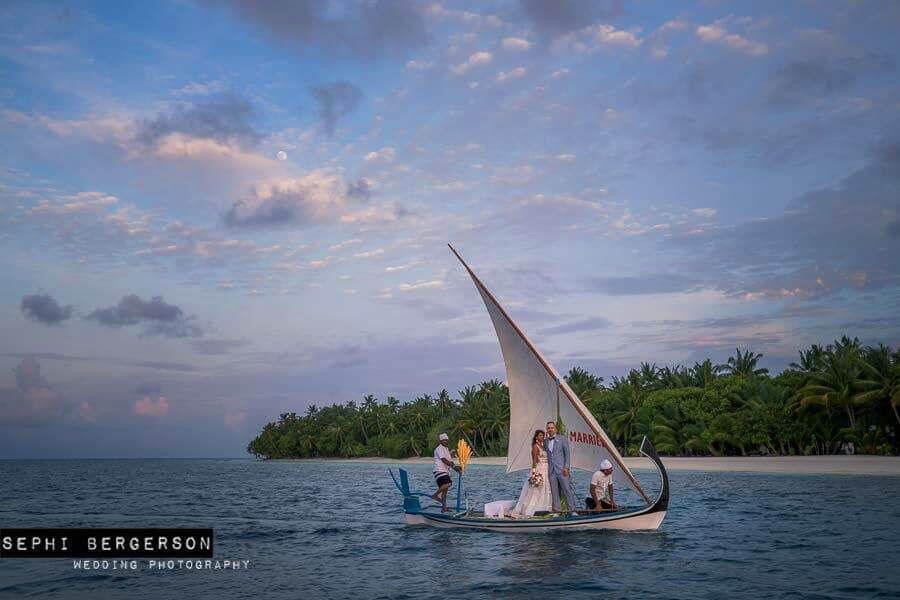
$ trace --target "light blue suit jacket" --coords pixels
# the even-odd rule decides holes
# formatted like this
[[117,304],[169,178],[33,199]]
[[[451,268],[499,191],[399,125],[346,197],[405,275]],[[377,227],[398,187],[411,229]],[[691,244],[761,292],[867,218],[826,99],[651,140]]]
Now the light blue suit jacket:
[[570,450],[568,441],[564,435],[557,434],[553,439],[554,443],[552,452],[550,449],[550,439],[545,440],[545,449],[548,455],[548,462],[551,473],[554,471],[561,474],[563,469],[570,469]]

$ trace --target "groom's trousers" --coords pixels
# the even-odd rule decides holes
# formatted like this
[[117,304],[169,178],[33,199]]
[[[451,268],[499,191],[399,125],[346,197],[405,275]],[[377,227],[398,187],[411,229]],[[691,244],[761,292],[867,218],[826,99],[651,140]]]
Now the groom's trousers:
[[569,510],[575,510],[577,507],[574,492],[573,492],[570,478],[555,470],[550,470],[549,477],[549,482],[551,487],[552,505],[553,512],[558,512],[561,510],[560,499],[560,489],[565,497],[568,504]]

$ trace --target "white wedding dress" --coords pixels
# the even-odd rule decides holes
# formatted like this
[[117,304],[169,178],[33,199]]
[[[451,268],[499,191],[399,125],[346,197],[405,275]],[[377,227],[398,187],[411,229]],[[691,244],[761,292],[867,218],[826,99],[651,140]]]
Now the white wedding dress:
[[536,470],[543,476],[543,485],[535,488],[529,484],[530,472],[523,485],[518,502],[508,516],[515,518],[525,518],[532,517],[536,511],[550,511],[552,505],[547,454],[542,447],[539,452]]

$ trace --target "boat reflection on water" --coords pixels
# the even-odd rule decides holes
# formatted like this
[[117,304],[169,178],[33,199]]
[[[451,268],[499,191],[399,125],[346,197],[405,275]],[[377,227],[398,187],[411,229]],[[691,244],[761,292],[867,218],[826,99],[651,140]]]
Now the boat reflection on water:
[[503,552],[497,556],[495,566],[499,575],[520,579],[548,579],[559,578],[564,581],[567,572],[574,571],[581,577],[587,572],[595,572],[599,580],[606,574],[613,574],[619,569],[616,565],[617,549],[622,548],[624,537],[628,537],[627,545],[632,551],[637,547],[641,553],[651,554],[662,550],[670,545],[665,531],[645,531],[640,534],[605,531],[599,534],[592,532],[553,532],[541,535],[525,536],[508,536]]

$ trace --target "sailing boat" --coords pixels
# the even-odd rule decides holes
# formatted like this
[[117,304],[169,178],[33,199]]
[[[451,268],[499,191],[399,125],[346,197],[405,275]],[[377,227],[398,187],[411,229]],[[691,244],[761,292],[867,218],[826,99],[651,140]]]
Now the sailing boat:
[[612,511],[571,513],[564,515],[535,517],[526,519],[493,518],[474,510],[461,510],[458,496],[456,512],[442,513],[439,508],[422,508],[419,498],[430,494],[410,491],[408,472],[399,468],[399,479],[390,473],[397,487],[403,495],[405,519],[408,524],[510,531],[546,531],[554,529],[606,529],[645,530],[658,528],[666,514],[669,497],[669,486],[666,470],[649,440],[645,437],[639,450],[655,464],[661,478],[660,490],[655,500],[650,499],[623,460],[620,454],[601,426],[567,383],[545,359],[454,248],[449,247],[469,274],[484,302],[497,334],[506,368],[510,400],[509,441],[507,455],[507,473],[531,468],[531,441],[533,432],[549,421],[562,421],[570,447],[572,468],[593,472],[604,458],[613,461],[615,485],[632,489],[643,499],[645,505]]

